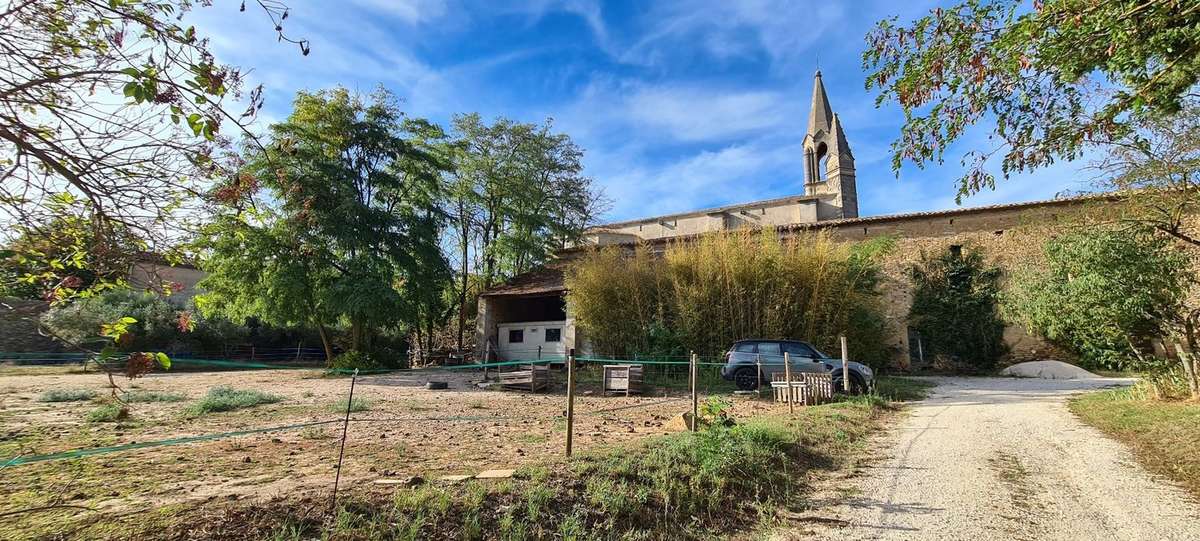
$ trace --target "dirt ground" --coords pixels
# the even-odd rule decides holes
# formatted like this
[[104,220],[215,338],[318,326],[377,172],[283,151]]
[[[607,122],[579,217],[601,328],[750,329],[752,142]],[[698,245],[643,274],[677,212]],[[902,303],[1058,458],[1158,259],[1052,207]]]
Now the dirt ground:
[[[6,467],[0,477],[0,514],[42,506],[69,505],[73,508],[27,514],[17,523],[0,520],[0,531],[16,535],[61,531],[73,520],[84,520],[94,512],[119,514],[155,510],[167,513],[172,505],[203,500],[257,498],[329,490],[335,475],[341,423]],[[560,459],[564,453],[566,400],[560,380],[550,392],[537,394],[477,388],[480,372],[421,371],[358,377],[354,397],[366,400],[371,409],[351,414],[341,485],[352,490],[371,489],[373,479],[419,475],[426,478],[542,464]],[[351,379],[323,377],[319,371],[291,370],[152,374],[133,383],[136,390],[181,393],[188,398],[180,403],[132,403],[130,419],[116,423],[88,423],[84,415],[97,405],[92,402],[40,403],[37,396],[49,389],[92,389],[102,396],[108,394],[107,379],[99,374],[29,374],[7,376],[0,368],[0,461],[13,457],[341,419],[333,404],[346,398]],[[690,410],[690,398],[681,390],[655,389],[646,396],[614,397],[601,395],[586,370],[576,400],[575,449],[579,452],[626,444],[651,435],[667,433],[671,416]],[[182,410],[218,384],[282,395],[282,402],[188,419]],[[775,409],[768,400],[735,400],[734,413],[751,416]],[[449,390],[425,390],[426,381],[448,381]]]
[[1148,474],[1135,460],[1128,448],[1075,418],[1067,409],[1066,400],[1075,393],[1125,383],[1115,379],[1059,380],[983,378],[935,378],[938,386],[927,400],[914,405],[908,418],[880,438],[877,458],[867,466],[861,477],[842,480],[796,520],[805,525],[772,537],[781,540],[824,539],[1069,540],[1092,539],[1147,540],[1200,540],[1200,504],[1167,480]]

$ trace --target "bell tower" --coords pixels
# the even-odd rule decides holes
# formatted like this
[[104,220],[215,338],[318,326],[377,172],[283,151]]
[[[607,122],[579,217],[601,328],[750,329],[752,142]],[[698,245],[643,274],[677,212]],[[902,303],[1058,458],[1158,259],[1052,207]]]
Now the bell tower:
[[832,112],[820,73],[816,71],[810,115],[808,121],[808,130],[804,139],[805,195],[825,195],[818,204],[818,220],[825,220],[858,217],[854,160],[838,116]]

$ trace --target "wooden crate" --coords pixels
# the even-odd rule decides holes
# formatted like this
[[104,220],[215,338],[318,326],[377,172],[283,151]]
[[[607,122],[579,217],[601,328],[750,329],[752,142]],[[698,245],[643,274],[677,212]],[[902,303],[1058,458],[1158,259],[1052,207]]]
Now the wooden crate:
[[623,394],[627,396],[631,394],[642,394],[643,369],[642,365],[619,364],[621,365],[603,365],[603,389],[606,394]]
[[771,385],[776,402],[786,403],[790,401],[804,405],[815,405],[832,399],[833,393],[832,374],[824,373],[812,373],[802,372],[791,374],[792,380],[789,385],[784,374],[777,373],[773,375]]
[[549,367],[542,365],[522,365],[519,369],[507,372],[501,372],[499,375],[499,380],[503,388],[514,390],[521,390],[535,392],[545,390],[549,384]]

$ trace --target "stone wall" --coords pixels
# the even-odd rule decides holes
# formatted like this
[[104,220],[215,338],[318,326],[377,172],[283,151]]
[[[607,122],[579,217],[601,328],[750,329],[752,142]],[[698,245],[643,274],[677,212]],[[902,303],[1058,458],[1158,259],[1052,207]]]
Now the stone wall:
[[[910,368],[910,362],[917,359],[917,345],[909,343],[907,318],[913,291],[909,271],[919,260],[922,253],[937,254],[948,250],[953,245],[980,248],[988,263],[1002,269],[1006,274],[1025,265],[1036,265],[1043,259],[1042,246],[1047,239],[1069,227],[1078,211],[1094,201],[1079,200],[957,212],[933,213],[859,220],[826,228],[836,239],[858,241],[884,236],[895,237],[896,242],[883,267],[885,278],[882,288],[886,315],[891,333],[889,341],[895,350],[894,364],[901,368]],[[1070,354],[1027,332],[1021,326],[1008,326],[1003,337],[1010,351],[1000,363],[1007,364],[1045,358],[1072,360]]]
[[59,342],[39,334],[37,322],[41,315],[47,311],[49,307],[46,302],[30,300],[5,298],[0,300],[0,352],[57,352],[62,351],[62,346]]

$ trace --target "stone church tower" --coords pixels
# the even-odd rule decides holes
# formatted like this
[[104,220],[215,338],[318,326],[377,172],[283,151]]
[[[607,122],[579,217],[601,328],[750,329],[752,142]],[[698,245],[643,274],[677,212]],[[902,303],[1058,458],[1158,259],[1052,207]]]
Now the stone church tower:
[[828,199],[823,199],[818,209],[818,220],[825,220],[858,217],[854,160],[838,116],[832,112],[821,78],[821,72],[817,71],[815,77],[811,110],[808,123],[808,130],[804,139],[805,195],[833,195]]

